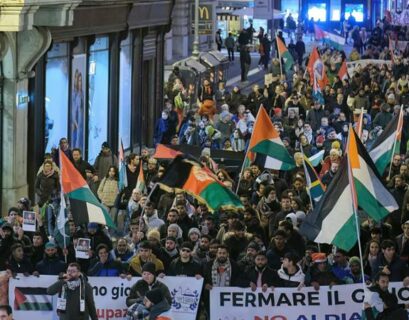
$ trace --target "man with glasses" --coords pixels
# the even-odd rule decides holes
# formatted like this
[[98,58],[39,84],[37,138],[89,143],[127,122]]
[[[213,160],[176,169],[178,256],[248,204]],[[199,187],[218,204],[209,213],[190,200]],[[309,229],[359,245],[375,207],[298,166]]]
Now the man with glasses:
[[57,314],[61,320],[78,319],[86,319],[97,320],[98,318],[96,311],[92,288],[85,277],[82,275],[79,263],[70,263],[65,274],[58,278],[58,281],[51,285],[47,290],[47,295],[53,295],[58,294],[57,301]]
[[200,264],[194,261],[192,255],[193,247],[190,242],[183,242],[180,248],[180,256],[171,262],[167,275],[172,276],[182,276],[195,277],[198,279],[202,278],[202,269]]

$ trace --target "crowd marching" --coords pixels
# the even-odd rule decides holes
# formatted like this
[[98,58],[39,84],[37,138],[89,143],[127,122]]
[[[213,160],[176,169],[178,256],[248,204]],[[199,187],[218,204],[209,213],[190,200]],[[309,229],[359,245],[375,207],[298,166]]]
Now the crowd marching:
[[[156,319],[170,308],[172,302],[168,287],[156,279],[168,276],[185,276],[205,279],[198,317],[205,318],[209,313],[209,292],[215,287],[248,287],[265,291],[275,287],[290,287],[300,290],[307,285],[319,290],[320,286],[372,282],[372,290],[379,293],[381,304],[379,319],[404,319],[403,308],[387,290],[389,280],[409,285],[409,147],[409,49],[390,48],[390,39],[396,39],[396,32],[385,23],[379,23],[362,44],[353,32],[354,49],[347,59],[345,52],[321,45],[318,50],[325,76],[316,83],[305,49],[298,55],[291,42],[288,48],[293,57],[293,65],[287,70],[285,61],[274,57],[269,64],[270,44],[262,34],[260,38],[269,48],[263,48],[263,61],[270,79],[263,85],[255,84],[247,96],[236,85],[229,91],[223,82],[213,84],[212,79],[204,79],[196,98],[194,86],[188,86],[176,67],[169,78],[164,110],[155,125],[154,144],[199,146],[203,151],[199,160],[208,173],[239,197],[242,207],[215,210],[192,195],[191,190],[171,190],[156,187],[169,168],[169,162],[156,159],[147,147],[139,155],[131,153],[126,156],[125,176],[120,177],[121,160],[106,142],[93,165],[82,159],[82,150],[70,147],[67,138],[60,139],[60,150],[71,162],[107,211],[116,228],[109,228],[93,221],[77,220],[78,214],[70,211],[70,195],[65,199],[61,199],[61,155],[57,151],[45,155],[44,162],[38,172],[35,187],[36,199],[21,198],[2,221],[0,231],[0,270],[6,270],[10,278],[19,272],[27,276],[56,275],[56,282],[48,288],[48,294],[58,294],[57,312],[62,319],[97,319],[96,310],[87,276],[142,277],[132,287],[126,302],[129,318]],[[380,222],[364,217],[360,219],[362,258],[356,245],[348,252],[330,245],[315,243],[305,238],[298,230],[313,208],[303,164],[304,157],[323,156],[314,166],[324,189],[329,187],[345,154],[349,125],[357,126],[362,111],[361,141],[369,150],[388,125],[403,111],[403,123],[399,147],[384,172],[378,173],[400,207]],[[270,170],[265,168],[263,158],[258,157],[250,164],[229,172],[211,159],[211,150],[217,149],[247,154],[257,115],[261,106],[265,109],[286,149],[296,162],[292,170]],[[356,66],[349,74],[341,72],[345,61],[373,58],[376,62]],[[66,238],[61,232],[58,219],[63,200],[67,201]],[[251,40],[241,34],[242,51],[246,51]],[[407,40],[407,27],[399,36],[399,40]],[[33,218],[35,227],[31,232],[26,230]],[[25,211],[36,213],[33,217],[26,216]],[[368,319],[376,318],[368,312]]]

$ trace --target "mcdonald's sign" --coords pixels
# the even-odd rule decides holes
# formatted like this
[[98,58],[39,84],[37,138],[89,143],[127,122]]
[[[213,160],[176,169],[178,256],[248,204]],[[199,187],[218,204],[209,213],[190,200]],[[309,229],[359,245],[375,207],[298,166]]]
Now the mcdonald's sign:
[[[210,35],[212,34],[213,24],[213,5],[211,4],[200,4],[198,8],[199,14],[199,34],[202,35]],[[196,6],[192,5],[192,33],[194,33],[194,13],[195,7]]]

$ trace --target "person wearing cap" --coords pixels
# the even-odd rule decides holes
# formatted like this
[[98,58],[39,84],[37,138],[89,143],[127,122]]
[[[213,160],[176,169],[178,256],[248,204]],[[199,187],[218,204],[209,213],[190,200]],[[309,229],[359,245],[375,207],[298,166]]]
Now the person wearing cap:
[[50,241],[45,244],[44,254],[44,258],[39,262],[35,266],[35,271],[32,275],[58,275],[66,270],[66,263],[61,260],[57,252],[57,247],[55,243]]
[[260,247],[258,243],[257,242],[252,240],[248,245],[245,251],[240,254],[237,260],[237,263],[241,270],[245,272],[246,274],[247,270],[252,269],[255,265],[255,258],[256,254],[260,251]]
[[126,304],[128,307],[135,303],[140,299],[143,299],[148,291],[155,289],[159,289],[163,294],[165,298],[170,305],[172,303],[172,299],[168,287],[162,282],[158,281],[156,276],[157,272],[157,268],[153,262],[147,262],[143,265],[140,276],[143,277],[135,283],[131,288],[129,295],[126,300]]
[[168,236],[164,239],[162,239],[162,243],[163,243],[160,250],[160,256],[162,261],[164,265],[164,269],[167,271],[172,261],[176,259],[179,256],[178,243],[176,238],[172,236]]
[[261,288],[264,293],[268,288],[274,289],[274,287],[280,286],[281,281],[278,275],[276,270],[271,269],[268,265],[268,260],[265,251],[260,251],[255,254],[255,265],[251,268],[246,271],[246,274],[249,281],[249,285],[254,292],[257,288]]
[[320,286],[330,286],[335,285],[341,283],[335,276],[332,272],[328,264],[327,257],[325,253],[320,252],[316,252],[311,254],[312,265],[309,269],[306,275],[306,284],[312,286],[315,290],[319,290]]
[[[361,261],[359,257],[355,256],[354,256],[349,259],[349,262],[350,270],[346,277],[345,282],[346,284],[361,283],[363,282],[362,279],[361,265]],[[365,283],[370,284],[371,280],[369,276],[365,274],[364,275],[364,279]]]
[[149,320],[153,320],[158,319],[159,316],[165,313],[171,309],[170,305],[164,296],[162,291],[159,289],[154,289],[147,292],[143,301],[144,305],[148,309],[149,313]]
[[[114,166],[118,167],[118,160],[117,156],[113,153],[108,143],[109,142],[104,142],[101,147],[101,151],[100,152],[96,158],[93,166],[95,170],[97,175],[94,179],[94,182],[101,181],[105,177],[108,172],[110,167]],[[98,185],[95,187],[98,188]]]
[[112,250],[112,242],[105,232],[104,232],[99,224],[94,222],[89,222],[87,228],[87,236],[91,241],[91,251],[95,251],[98,246],[102,243],[104,243],[110,249],[108,250]]
[[192,256],[193,249],[193,245],[189,242],[183,242],[180,247],[180,256],[172,261],[170,265],[169,269],[166,274],[170,276],[180,276],[195,277],[198,279],[202,279],[202,268],[200,264],[195,261]]
[[151,244],[147,241],[142,241],[139,246],[138,254],[133,257],[130,261],[129,266],[129,272],[134,276],[140,276],[143,271],[143,267],[147,262],[153,263],[156,268],[156,275],[164,271],[164,266],[161,260],[156,257],[152,252],[152,248]]
[[22,243],[15,238],[13,228],[11,224],[7,223],[3,223],[1,226],[0,231],[0,270],[5,270],[6,262],[9,257],[11,254],[11,247],[16,243]]

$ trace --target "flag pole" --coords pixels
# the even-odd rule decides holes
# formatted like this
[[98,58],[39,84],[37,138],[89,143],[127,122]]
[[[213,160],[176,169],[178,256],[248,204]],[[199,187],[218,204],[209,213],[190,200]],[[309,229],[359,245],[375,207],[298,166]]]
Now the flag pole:
[[[359,220],[357,210],[357,198],[354,181],[353,180],[352,170],[350,160],[350,154],[347,153],[348,174],[348,178],[350,186],[352,200],[353,206],[353,213],[355,217],[356,230],[358,246],[360,261],[361,273],[363,289],[365,290],[366,288],[364,269],[363,262],[363,257],[362,248],[360,240],[360,235]],[[354,134],[352,130],[353,130],[352,126],[350,123],[347,145],[347,151],[349,150],[351,135]]]
[[[145,205],[142,209],[139,219],[139,226],[138,231],[142,232],[141,227],[142,229],[142,224],[144,223],[143,218],[144,213],[145,209]],[[152,188],[150,192],[147,197],[147,200],[145,201],[149,201],[153,193],[156,189],[158,185],[157,181]]]
[[[62,163],[60,155],[62,151],[60,147],[59,149],[59,153],[58,157],[59,157],[60,170],[59,179],[61,191],[60,192],[60,210],[58,219],[61,219],[61,210],[64,210],[64,233],[62,234],[63,238],[63,244],[65,250],[67,247],[66,241],[65,226],[66,221],[65,220],[65,206],[66,208],[65,202],[63,186],[62,179]],[[64,258],[66,264],[67,262],[67,256],[64,252]],[[58,222],[57,224],[57,228],[59,229]],[[62,207],[64,203],[64,208],[62,208]],[[60,229],[59,232],[61,233]]]
[[[307,177],[308,175],[307,168],[306,168],[304,156],[305,156],[302,145],[300,142],[300,150],[302,154],[302,158],[303,164],[304,172],[306,179],[306,183],[307,181]],[[309,199],[310,199],[311,208],[312,210],[314,209],[313,202],[310,191],[308,190]]]
[[[278,54],[280,65],[280,72],[281,78],[283,74],[282,69],[282,63],[280,51],[278,47],[278,37],[276,34],[276,38],[277,48]],[[280,80],[281,82],[281,79]]]
[[251,140],[253,136],[255,124],[256,124],[259,117],[261,108],[264,108],[263,104],[260,104],[259,110],[256,117],[254,124],[253,130],[250,138],[248,147],[247,147],[245,155],[241,168],[239,175],[239,177],[236,189],[236,194],[238,193],[239,187],[241,181],[241,177],[244,169],[244,166],[246,162],[249,153],[250,148]]
[[363,130],[362,125],[363,127],[363,117],[364,109],[362,106],[361,111],[358,123],[358,127],[357,134],[360,139],[361,139],[362,132]]
[[[300,143],[300,148],[302,155],[302,159],[303,163],[304,173],[307,181],[307,179],[308,174],[307,169],[305,163],[304,156],[305,156],[301,142]],[[314,208],[313,201],[312,199],[310,190],[307,191],[309,197],[311,208],[312,211]],[[321,252],[321,248],[320,243],[316,243],[318,244],[318,251]]]
[[[397,132],[396,132],[391,156],[389,169],[387,181],[389,182],[390,179],[392,166],[393,162],[393,158],[395,154],[395,150],[397,141],[397,137],[399,133]],[[400,112],[399,115],[397,131],[401,131],[401,129],[399,127],[401,119],[401,118],[403,115],[403,104],[401,104]]]

